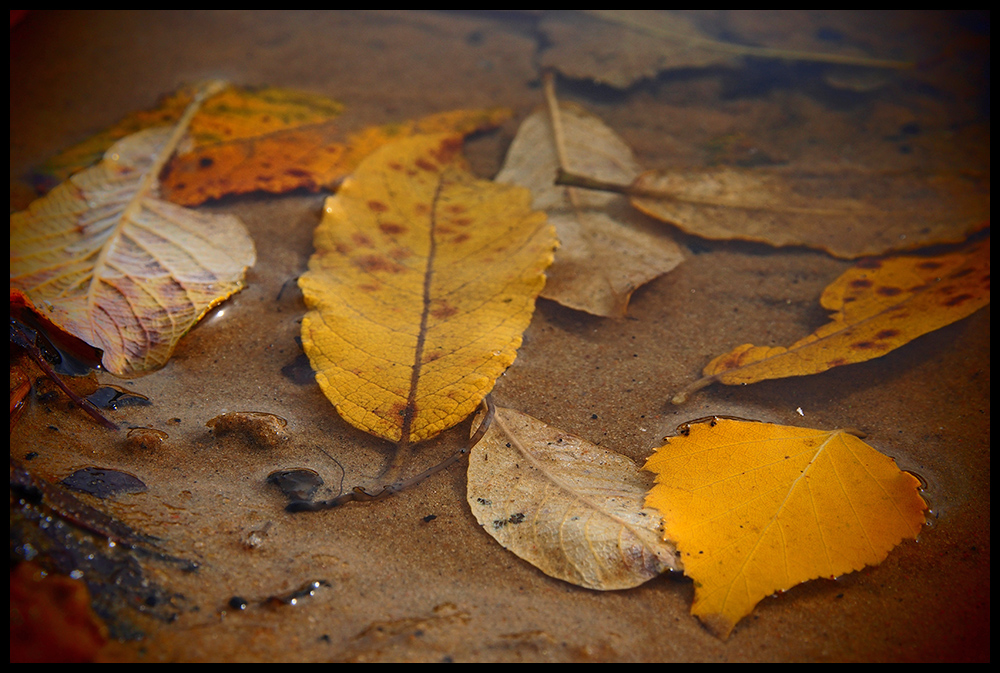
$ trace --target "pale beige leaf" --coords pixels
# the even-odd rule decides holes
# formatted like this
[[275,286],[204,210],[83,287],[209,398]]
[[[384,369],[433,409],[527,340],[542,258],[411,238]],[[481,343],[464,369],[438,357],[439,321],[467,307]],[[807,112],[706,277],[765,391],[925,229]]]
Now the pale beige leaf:
[[255,262],[255,248],[241,221],[234,216],[198,212],[158,199],[156,173],[180,135],[176,128],[154,128],[125,137],[108,150],[102,163],[78,173],[24,211],[11,215],[10,286],[22,290],[48,319],[71,334],[104,351],[103,366],[121,377],[154,369],[165,365],[180,338],[211,308],[241,288],[244,271]]
[[711,239],[738,239],[762,242],[778,247],[796,245],[821,249],[836,257],[852,259],[914,249],[930,245],[963,241],[968,235],[988,225],[990,202],[988,181],[957,175],[932,175],[837,169],[807,171],[793,168],[753,169],[718,168],[698,171],[650,171],[640,176],[633,185],[633,204],[645,213],[671,223],[689,233]]
[[506,548],[552,577],[593,589],[610,590],[632,588],[669,569],[679,569],[674,546],[663,541],[659,515],[644,506],[645,495],[653,483],[631,460],[550,426],[537,419],[509,409],[497,408],[492,424],[481,441],[471,451],[468,472],[468,500],[474,515],[485,530]]
[[[677,266],[684,258],[678,244],[626,207],[626,199],[620,195],[555,185],[555,176],[560,165],[550,114],[547,110],[539,110],[523,122],[508,152],[504,167],[496,178],[497,182],[516,184],[532,189],[534,209],[545,210],[556,228],[560,244],[542,296],[572,308],[603,316],[619,317],[624,315],[632,292],[645,283]],[[640,170],[628,146],[600,120],[578,106],[562,103],[560,111],[568,170],[610,182],[630,183]]]

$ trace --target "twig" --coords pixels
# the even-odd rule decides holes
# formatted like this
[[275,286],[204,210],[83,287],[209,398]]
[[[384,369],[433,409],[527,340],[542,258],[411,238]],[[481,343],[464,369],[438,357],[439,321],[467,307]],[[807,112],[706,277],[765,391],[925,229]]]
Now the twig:
[[481,423],[466,445],[441,462],[412,477],[386,485],[379,492],[371,493],[360,487],[356,487],[351,491],[329,500],[321,501],[293,501],[286,506],[286,511],[290,513],[320,511],[335,508],[350,502],[367,502],[384,499],[418,484],[437,473],[445,470],[465,457],[482,438],[491,425],[496,409],[489,394],[482,403],[486,406],[486,413]]

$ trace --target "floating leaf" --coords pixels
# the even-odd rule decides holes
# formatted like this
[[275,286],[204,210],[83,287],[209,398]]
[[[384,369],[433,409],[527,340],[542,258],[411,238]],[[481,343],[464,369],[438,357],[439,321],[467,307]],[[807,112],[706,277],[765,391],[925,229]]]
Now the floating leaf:
[[653,230],[616,195],[555,185],[554,180],[561,163],[560,154],[574,171],[606,180],[628,182],[634,179],[639,170],[629,147],[601,121],[578,106],[565,104],[559,107],[560,134],[555,133],[550,111],[538,111],[523,122],[509,150],[504,167],[496,178],[497,182],[516,184],[532,189],[534,207],[546,211],[556,228],[560,245],[542,296],[572,308],[603,316],[624,316],[632,291],[650,280],[673,269],[683,260],[683,253],[674,241]]
[[904,256],[892,258],[862,260],[827,287],[820,300],[823,307],[833,312],[831,322],[789,347],[761,347],[745,344],[711,361],[704,369],[702,378],[674,397],[674,403],[684,403],[688,394],[717,381],[729,385],[747,384],[770,379],[819,373],[836,366],[861,362],[879,357],[919,337],[970,315],[990,302],[990,242],[986,240],[958,252],[935,256]]
[[392,141],[417,134],[448,133],[464,135],[496,126],[510,116],[510,110],[497,108],[485,110],[461,110],[435,114],[418,120],[367,128],[351,135],[346,139],[334,123],[322,123],[254,135],[239,136],[228,141],[210,145],[176,157],[169,166],[163,180],[163,191],[166,198],[183,205],[195,205],[228,195],[260,191],[281,193],[297,189],[316,191],[322,188],[334,189],[374,150]]
[[919,535],[927,506],[918,493],[919,480],[896,467],[895,462],[843,430],[826,431],[726,419],[681,426],[681,436],[673,437],[649,459],[643,469],[656,473],[656,483],[645,503],[662,513],[666,537],[676,542],[685,573],[695,581],[695,598],[692,610],[714,634],[726,639],[734,626],[764,597],[817,577],[831,578],[881,562],[899,541]]
[[501,545],[553,577],[592,589],[609,590],[632,588],[669,569],[677,569],[674,547],[663,540],[658,513],[643,506],[650,479],[626,456],[600,448],[576,436],[561,431],[527,415],[499,407],[491,425],[469,456],[467,499],[477,520]]
[[175,128],[148,129],[121,140],[110,149],[101,163],[76,175],[10,218],[10,284],[28,297],[38,312],[58,327],[104,351],[103,366],[120,377],[151,370],[165,365],[180,338],[211,308],[242,288],[243,273],[256,260],[253,243],[239,219],[234,216],[198,213],[158,199],[156,175],[177,144],[197,106],[195,102]]
[[299,282],[310,310],[302,323],[302,343],[325,393],[348,423],[404,446],[434,436],[470,415],[513,361],[555,248],[554,232],[543,214],[531,210],[528,190],[477,180],[463,168],[458,136],[417,136],[388,145],[372,154],[327,202],[323,220],[316,232],[316,251]]
[[835,256],[848,259],[914,249],[934,244],[961,242],[988,224],[990,204],[989,187],[985,182],[958,175],[931,175],[854,170],[835,170],[812,172],[779,168],[718,168],[698,171],[651,171],[639,176],[630,189],[633,204],[647,214],[670,223],[689,233],[711,239],[736,239],[762,242],[776,246],[798,245],[821,249]]
[[[341,104],[319,95],[306,92],[268,87],[254,89],[228,86],[222,89],[203,103],[189,125],[189,137],[195,148],[271,133],[287,128],[320,123],[338,116],[344,108]],[[186,87],[167,97],[154,109],[133,113],[114,126],[65,151],[42,166],[39,173],[57,182],[63,181],[76,171],[96,163],[114,143],[129,135],[148,128],[176,124],[197,93],[196,87]]]

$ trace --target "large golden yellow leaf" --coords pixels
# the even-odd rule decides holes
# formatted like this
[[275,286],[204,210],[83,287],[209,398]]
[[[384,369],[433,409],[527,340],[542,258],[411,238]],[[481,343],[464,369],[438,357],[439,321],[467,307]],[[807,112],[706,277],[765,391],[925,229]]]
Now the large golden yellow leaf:
[[705,367],[702,378],[674,397],[674,403],[683,403],[690,393],[717,381],[729,385],[747,384],[769,379],[820,373],[833,367],[865,361],[879,357],[919,337],[970,315],[990,302],[990,243],[988,239],[955,252],[936,256],[909,256],[862,260],[827,287],[820,300],[823,307],[833,312],[831,322],[789,347],[770,347],[745,344],[713,360]]
[[178,341],[206,312],[241,288],[243,273],[255,260],[254,245],[241,221],[233,216],[200,213],[157,199],[157,174],[178,143],[198,105],[199,97],[174,127],[148,129],[122,139],[110,148],[101,163],[77,174],[10,218],[10,284],[28,297],[36,309],[57,326],[103,351],[103,367],[120,376],[148,371],[166,364]]
[[179,155],[170,163],[163,179],[163,191],[166,198],[183,205],[196,205],[228,195],[260,191],[279,193],[300,189],[315,191],[325,188],[335,190],[341,181],[356,168],[363,159],[379,147],[404,137],[419,134],[448,133],[464,135],[498,125],[510,116],[510,110],[501,108],[478,110],[459,110],[435,114],[416,120],[367,128],[345,137],[335,123],[318,123],[271,130],[262,128],[259,133],[238,135],[213,144],[206,144],[190,152]]
[[669,569],[678,569],[674,547],[662,538],[659,515],[643,504],[652,479],[627,457],[605,449],[511,409],[499,408],[483,438],[473,447],[469,458],[467,500],[477,521],[499,544],[553,577],[595,590],[614,590],[635,587]]
[[695,598],[692,610],[710,630],[724,639],[762,598],[813,578],[837,576],[879,563],[898,542],[919,535],[927,506],[918,493],[919,480],[896,467],[895,462],[843,430],[827,431],[725,419],[687,425],[649,458],[644,468],[656,474],[656,483],[645,502],[662,513],[666,538],[676,543],[685,572],[695,581]]
[[316,251],[299,282],[310,310],[302,324],[302,341],[323,390],[346,421],[372,434],[405,445],[434,436],[470,415],[514,358],[544,282],[544,270],[552,261],[556,238],[543,213],[532,211],[529,190],[478,180],[465,170],[460,154],[461,137],[445,135],[418,136],[387,145],[366,159],[335,195],[327,200],[323,220],[315,234]]

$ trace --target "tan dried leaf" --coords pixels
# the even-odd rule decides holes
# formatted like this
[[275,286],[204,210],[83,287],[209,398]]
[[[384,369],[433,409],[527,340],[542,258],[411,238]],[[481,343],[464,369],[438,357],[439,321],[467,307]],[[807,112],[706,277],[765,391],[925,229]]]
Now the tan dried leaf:
[[[675,242],[625,206],[627,201],[620,195],[555,185],[555,178],[560,165],[550,112],[541,109],[523,122],[509,150],[504,167],[496,178],[497,182],[515,184],[532,189],[534,208],[546,211],[561,243],[541,296],[572,308],[607,317],[624,316],[632,291],[683,262],[683,252]],[[567,170],[611,182],[630,183],[640,170],[628,146],[599,119],[578,106],[562,103],[560,113]]]
[[468,473],[468,502],[478,521],[500,544],[550,576],[591,589],[610,590],[632,588],[669,569],[679,569],[673,545],[663,540],[659,515],[644,506],[645,495],[653,482],[626,456],[606,450],[514,410],[497,408],[492,424],[481,441],[471,451]]
[[927,175],[866,170],[826,170],[717,168],[697,171],[650,171],[640,176],[632,186],[633,205],[650,215],[670,223],[691,234],[717,240],[737,239],[761,242],[780,247],[795,245],[821,249],[836,257],[851,259],[914,249],[929,245],[959,242],[988,225],[990,202],[988,184],[970,177],[954,175]]

